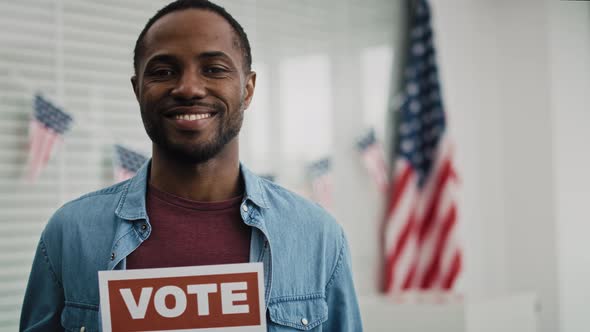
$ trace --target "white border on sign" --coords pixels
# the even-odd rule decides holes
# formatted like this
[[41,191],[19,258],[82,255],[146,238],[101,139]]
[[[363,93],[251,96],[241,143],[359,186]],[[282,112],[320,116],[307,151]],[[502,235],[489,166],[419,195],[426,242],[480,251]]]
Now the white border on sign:
[[225,327],[192,329],[172,330],[150,331],[153,332],[164,332],[179,331],[186,332],[190,331],[199,332],[213,332],[232,331],[255,332],[266,331],[265,302],[264,296],[265,292],[264,287],[263,264],[260,262],[250,263],[213,265],[164,268],[121,270],[98,271],[102,328],[103,332],[112,332],[110,309],[110,302],[108,288],[108,281],[113,280],[145,279],[150,278],[170,277],[201,276],[219,274],[234,274],[241,273],[256,272],[258,276],[260,319],[261,324],[257,326],[235,327]]

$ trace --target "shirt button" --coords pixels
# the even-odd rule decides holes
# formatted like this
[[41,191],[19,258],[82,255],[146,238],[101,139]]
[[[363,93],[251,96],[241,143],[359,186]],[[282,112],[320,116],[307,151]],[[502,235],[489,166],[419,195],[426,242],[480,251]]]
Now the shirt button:
[[301,323],[305,326],[307,326],[309,322],[308,321],[306,318],[302,318],[301,321]]
[[142,224],[141,226],[141,230],[145,231],[147,229],[147,225],[146,224]]
[[242,209],[244,212],[248,212],[248,208],[247,205],[242,205]]
[[115,255],[114,251],[111,255],[111,260],[112,262],[115,258]]

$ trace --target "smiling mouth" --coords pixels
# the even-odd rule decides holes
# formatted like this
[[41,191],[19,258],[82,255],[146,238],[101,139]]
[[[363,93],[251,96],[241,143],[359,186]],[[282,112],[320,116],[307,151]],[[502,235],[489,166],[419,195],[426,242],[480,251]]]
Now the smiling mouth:
[[182,112],[177,111],[172,114],[168,114],[166,117],[171,121],[174,127],[179,130],[185,132],[185,131],[192,132],[204,130],[207,127],[217,119],[218,112],[201,112],[203,111],[197,113],[188,111]]
[[178,120],[193,121],[205,119],[214,116],[214,114],[212,113],[204,113],[200,114],[180,114],[174,115],[173,119]]

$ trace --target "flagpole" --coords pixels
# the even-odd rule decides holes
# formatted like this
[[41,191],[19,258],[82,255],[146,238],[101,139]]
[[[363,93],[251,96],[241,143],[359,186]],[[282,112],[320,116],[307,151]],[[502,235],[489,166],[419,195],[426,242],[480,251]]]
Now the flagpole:
[[[57,101],[61,107],[63,107],[65,98],[64,79],[64,63],[63,40],[63,4],[62,0],[56,0],[55,5],[56,29],[56,78]],[[66,182],[66,156],[65,139],[63,139],[62,144],[59,145],[58,158],[58,197],[60,205],[65,203]]]

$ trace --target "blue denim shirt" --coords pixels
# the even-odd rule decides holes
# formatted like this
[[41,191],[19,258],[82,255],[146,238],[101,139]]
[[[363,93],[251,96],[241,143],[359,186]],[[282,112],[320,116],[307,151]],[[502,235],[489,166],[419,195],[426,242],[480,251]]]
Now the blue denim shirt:
[[[250,262],[263,262],[265,281],[265,298],[268,331],[363,331],[352,276],[349,249],[342,228],[323,209],[271,182],[256,176],[241,165],[240,170],[245,183],[245,194],[240,209],[243,222],[252,227]],[[41,235],[32,268],[22,310],[20,331],[100,331],[98,270],[125,269],[125,258],[149,237],[151,229],[145,203],[149,166],[149,161],[138,172],[134,178],[99,191],[85,195],[64,205],[52,217]]]

